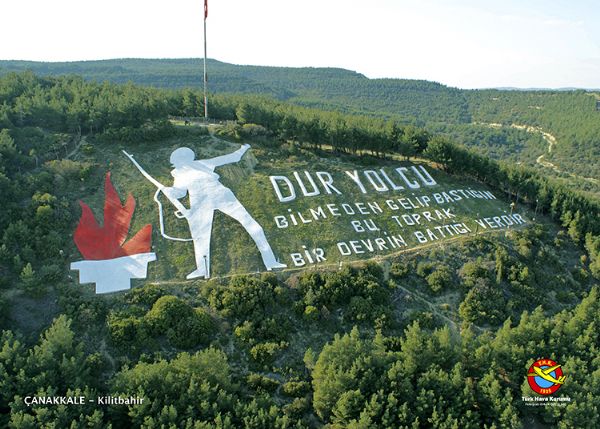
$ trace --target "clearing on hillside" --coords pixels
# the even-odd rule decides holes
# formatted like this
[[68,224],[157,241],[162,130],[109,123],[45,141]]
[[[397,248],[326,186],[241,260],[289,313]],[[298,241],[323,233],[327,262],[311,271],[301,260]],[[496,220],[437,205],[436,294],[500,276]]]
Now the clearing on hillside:
[[[472,235],[520,227],[529,222],[527,215],[483,184],[450,176],[427,163],[369,158],[319,156],[291,145],[275,150],[267,143],[254,143],[240,160],[215,168],[220,184],[231,190],[237,199],[262,228],[278,262],[286,265],[288,270],[315,266],[338,265],[352,261],[383,257]],[[156,281],[185,279],[196,267],[193,242],[171,241],[160,234],[158,208],[153,198],[157,188],[136,169],[122,151],[130,152],[142,167],[164,186],[173,187],[172,166],[168,158],[175,149],[185,147],[192,149],[198,161],[238,152],[242,145],[195,133],[166,140],[142,145],[96,144],[94,153],[77,156],[104,166],[111,172],[113,182],[122,199],[131,191],[137,204],[130,235],[149,222],[154,226],[152,250],[159,258],[149,266],[149,279]],[[236,220],[216,209],[212,226],[210,253],[210,275],[214,277],[267,270],[250,233]],[[188,222],[175,214],[176,209],[162,192],[158,198],[163,207],[165,235],[183,239],[191,239]],[[98,186],[83,199],[100,219],[104,193],[99,176]],[[179,200],[188,208],[191,201],[188,194]]]

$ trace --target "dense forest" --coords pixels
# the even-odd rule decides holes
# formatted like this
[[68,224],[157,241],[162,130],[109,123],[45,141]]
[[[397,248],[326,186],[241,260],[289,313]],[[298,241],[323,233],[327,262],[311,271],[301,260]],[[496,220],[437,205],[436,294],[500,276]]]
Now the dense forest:
[[[165,285],[142,281],[126,293],[97,296],[76,283],[67,267],[77,255],[71,239],[80,211],[75,201],[100,186],[106,166],[86,161],[85,155],[104,145],[135,146],[200,133],[196,127],[175,125],[168,117],[189,117],[202,108],[198,92],[90,82],[78,77],[40,77],[28,72],[0,77],[0,195],[4,204],[0,216],[0,326],[3,330],[0,357],[0,425],[15,428],[44,427],[303,428],[407,428],[428,427],[445,428],[598,427],[600,420],[597,398],[600,393],[599,327],[600,321],[600,202],[586,193],[576,191],[530,167],[495,161],[430,130],[400,120],[330,112],[257,96],[221,95],[211,98],[212,117],[224,121],[211,129],[225,139],[245,141],[297,157],[310,153],[362,161],[393,157],[420,158],[455,176],[486,183],[507,199],[531,207],[540,221],[504,234],[470,236],[455,243],[374,262],[346,265],[342,269],[248,275],[202,281],[175,282]],[[526,383],[526,370],[537,357],[549,357],[561,362],[568,379],[559,394],[572,399],[560,406],[530,407],[520,397],[535,396]],[[25,398],[33,396],[144,397],[140,405],[27,406]]]
[[[207,63],[211,91],[215,93],[238,93],[263,94],[282,100],[297,101],[301,104],[335,106],[343,110],[356,111],[360,103],[369,111],[390,112],[398,91],[405,93],[413,102],[404,103],[403,111],[394,113],[415,119],[419,117],[428,118],[437,110],[440,120],[469,122],[467,106],[460,91],[433,82],[389,79],[371,80],[358,73],[342,69],[330,68],[293,68],[233,65],[210,59]],[[116,60],[57,63],[46,63],[19,61],[0,61],[0,75],[9,72],[30,70],[41,75],[55,75],[76,74],[97,82],[108,81],[119,83],[132,82],[146,86],[178,89],[202,87],[202,61],[198,59],[151,60],[135,59],[120,59]],[[437,107],[432,107],[432,100],[436,101]]]
[[[580,90],[462,90],[427,81],[399,79],[370,79],[356,72],[332,68],[294,68],[234,65],[208,59],[209,87],[214,94],[260,94],[302,106],[346,113],[376,116],[422,127],[436,134],[441,133],[492,158],[533,166],[546,174],[557,177],[573,189],[584,190],[597,195],[600,191],[600,167],[596,161],[600,155],[600,113],[595,109],[598,93]],[[201,73],[202,64],[200,59],[121,59],[114,60],[49,63],[18,61],[0,61],[0,75],[13,71],[31,70],[42,75],[79,74],[90,80],[123,83],[129,82],[162,88],[198,88],[202,86]]]

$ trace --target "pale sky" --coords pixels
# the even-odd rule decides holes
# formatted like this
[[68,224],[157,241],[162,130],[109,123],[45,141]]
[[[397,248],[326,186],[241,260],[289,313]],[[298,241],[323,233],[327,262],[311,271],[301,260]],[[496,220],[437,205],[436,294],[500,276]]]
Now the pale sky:
[[[225,62],[240,64],[287,66],[341,67],[354,70],[372,78],[381,77],[425,79],[463,88],[500,87],[577,87],[600,88],[600,3],[596,0],[445,0],[208,0],[208,56]],[[0,6],[0,59],[17,59],[49,61],[87,60],[131,57],[136,58],[178,58],[201,57],[203,53],[202,30],[203,0],[3,0]]]

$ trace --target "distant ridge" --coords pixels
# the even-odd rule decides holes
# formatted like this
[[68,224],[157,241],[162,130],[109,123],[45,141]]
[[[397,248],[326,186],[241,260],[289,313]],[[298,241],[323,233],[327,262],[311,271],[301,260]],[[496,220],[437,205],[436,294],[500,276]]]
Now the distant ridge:
[[[202,83],[201,77],[197,78],[198,68],[202,66],[201,58],[183,58],[179,59],[159,58],[116,58],[103,60],[84,60],[57,62],[52,62],[25,60],[0,60],[0,75],[13,71],[21,71],[30,70],[41,75],[80,74],[88,78],[105,77],[105,80],[118,81],[128,76],[135,82],[143,75],[147,75],[150,71],[154,74],[168,75],[172,73],[174,77],[181,78],[171,82],[160,80],[150,83],[154,86],[165,87],[177,87],[196,86]],[[306,79],[315,78],[359,78],[371,81],[388,81],[427,82],[447,86],[435,82],[417,79],[385,78],[369,78],[360,73],[351,70],[335,67],[291,67],[248,65],[241,65],[222,62],[214,59],[207,59],[212,73],[223,72],[246,75],[256,77],[256,73],[279,74],[292,74],[303,73]],[[562,87],[558,88],[540,87],[509,87],[498,87],[473,88],[477,90],[493,89],[507,91],[600,91],[600,88]],[[187,74],[196,79],[188,80],[181,80]],[[153,81],[146,76],[146,80]]]
[[[209,91],[215,93],[257,93],[311,107],[388,116],[397,115],[416,122],[425,117],[438,122],[454,122],[465,123],[471,121],[462,90],[423,80],[393,79],[370,79],[360,73],[339,68],[322,68],[308,67],[298,68],[228,64],[214,59],[208,59]],[[37,74],[46,76],[72,74],[81,75],[86,79],[119,83],[131,82],[142,85],[166,88],[200,88],[202,84],[202,59],[121,59],[49,63],[30,61],[0,61],[0,75],[13,71],[30,70]]]
[[553,88],[533,87],[529,88],[511,87],[496,87],[488,89],[492,89],[506,91],[559,91],[563,92],[574,91],[600,91],[600,89],[596,88],[590,88],[568,87]]

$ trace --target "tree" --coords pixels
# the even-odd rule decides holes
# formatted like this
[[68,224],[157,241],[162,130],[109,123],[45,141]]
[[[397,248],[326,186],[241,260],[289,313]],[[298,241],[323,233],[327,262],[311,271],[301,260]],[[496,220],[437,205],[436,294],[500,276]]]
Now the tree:
[[[324,346],[312,372],[313,382],[313,403],[315,411],[324,421],[329,421],[334,408],[342,415],[358,416],[360,410],[356,395],[352,393],[343,394],[359,389],[365,396],[376,391],[380,383],[381,371],[385,363],[385,354],[383,348],[371,340],[360,340],[358,328],[354,327],[350,333],[342,336],[336,335],[333,342]],[[334,407],[341,401],[340,405],[336,408]]]
[[594,276],[598,279],[600,279],[600,236],[594,236],[590,233],[586,234],[585,246],[590,256],[590,262],[589,266],[590,270]]
[[475,285],[467,294],[464,299],[459,308],[459,313],[462,319],[469,322],[478,324],[487,323],[494,325],[499,323],[504,319],[505,313],[505,306],[506,304],[501,292],[485,283],[480,280]]
[[32,267],[31,263],[27,263],[21,272],[20,276],[21,284],[25,292],[29,295],[33,297],[39,297],[45,292],[42,281],[38,277]]
[[[210,348],[194,354],[180,353],[170,361],[161,359],[153,363],[139,362],[131,368],[126,368],[115,375],[112,381],[112,391],[117,395],[130,396],[133,391],[145,398],[144,404],[127,407],[121,407],[116,412],[115,426],[144,426],[151,418],[156,424],[162,420],[176,427],[184,427],[188,418],[201,422],[213,422],[219,416],[231,416],[235,401],[233,384],[231,378],[231,370],[225,354],[218,350]],[[162,414],[168,409],[168,415]]]
[[0,159],[5,159],[9,161],[15,156],[17,152],[15,143],[13,139],[10,134],[8,129],[2,129],[0,132]]
[[65,392],[69,388],[82,388],[93,383],[89,376],[90,371],[83,348],[83,344],[75,340],[75,334],[71,328],[71,320],[63,315],[56,318],[48,329],[43,335],[39,345],[35,346],[28,356],[29,375],[32,387],[36,386],[51,386],[57,388],[59,392]]
[[445,171],[453,171],[453,166],[457,161],[457,152],[455,146],[443,137],[435,136],[428,143],[427,148],[423,154],[429,159],[440,164]]
[[496,284],[500,284],[505,276],[506,268],[509,261],[509,257],[508,253],[505,248],[499,246],[496,249],[495,254],[496,264],[495,262],[496,278]]

